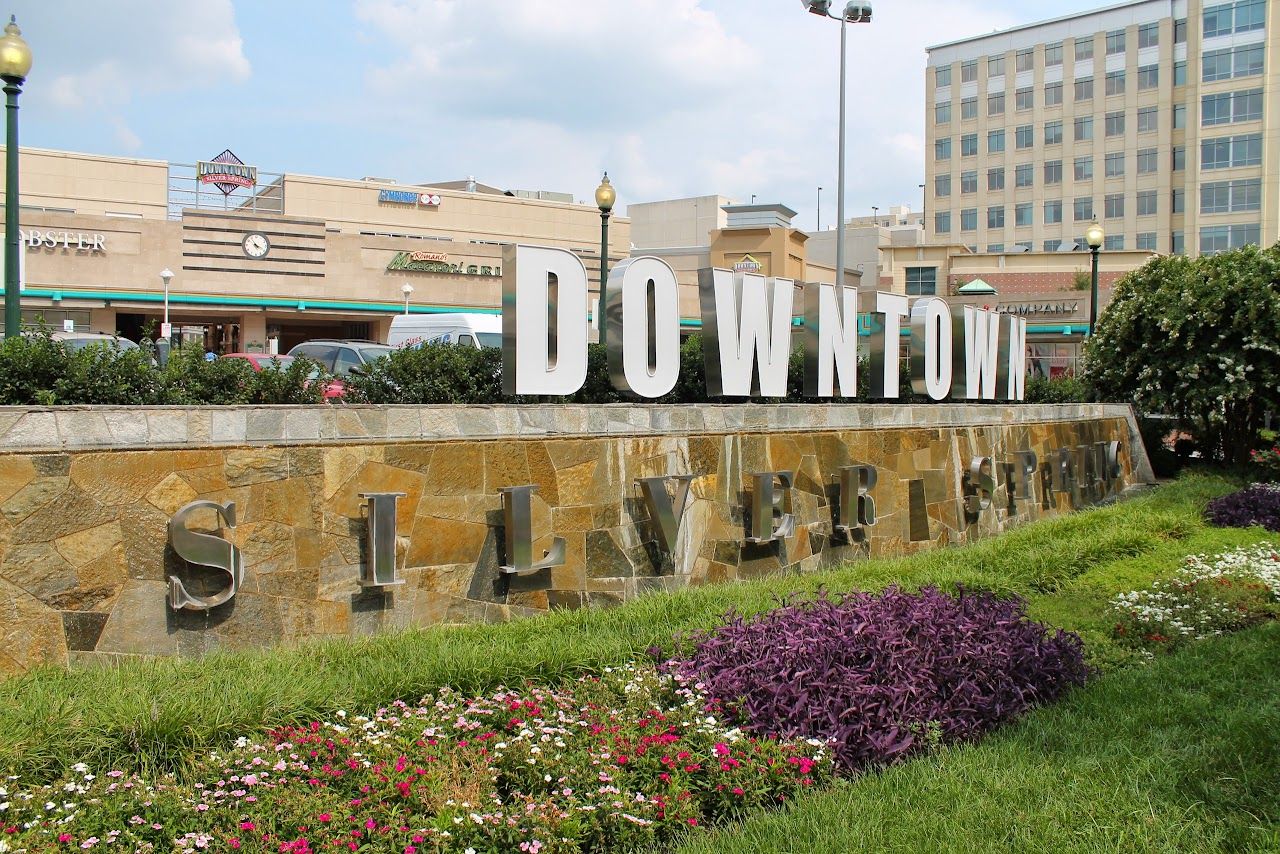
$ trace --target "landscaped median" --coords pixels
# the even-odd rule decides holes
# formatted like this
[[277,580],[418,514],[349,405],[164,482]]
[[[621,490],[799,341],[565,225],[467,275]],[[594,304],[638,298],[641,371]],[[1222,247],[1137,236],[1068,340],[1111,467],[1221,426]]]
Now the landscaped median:
[[[1106,703],[1147,723],[1118,722],[1100,756],[1147,750],[1160,737],[1160,679],[1188,686],[1171,725],[1181,726],[1183,765],[1187,785],[1219,791],[1231,762],[1247,805],[1234,811],[1229,837],[1244,847],[1273,836],[1279,817],[1258,793],[1277,769],[1253,754],[1277,747],[1275,700],[1210,711],[1244,733],[1224,739],[1186,717],[1226,685],[1241,698],[1259,694],[1250,679],[1274,686],[1278,668],[1271,626],[1116,675],[1105,672],[1166,647],[1157,629],[1136,626],[1121,594],[1146,588],[1156,579],[1228,581],[1242,579],[1232,621],[1201,625],[1202,634],[1265,618],[1275,602],[1248,586],[1272,552],[1255,550],[1219,569],[1210,556],[1183,570],[1187,557],[1278,541],[1259,529],[1207,528],[1200,515],[1206,501],[1233,488],[1222,478],[1190,477],[1132,500],[1028,526],[970,546],[850,565],[840,570],[644,597],[611,610],[566,612],[498,626],[452,626],[352,642],[73,672],[46,669],[0,684],[0,805],[0,843],[12,851],[63,848],[313,850],[619,850],[672,841],[705,826],[753,818],[768,806],[797,802],[760,831],[809,851],[858,847],[849,840],[829,843],[808,803],[857,803],[857,793],[905,774],[926,775],[956,808],[999,782],[1000,763],[979,759],[972,796],[965,776],[946,782],[952,760],[1036,734],[1022,750],[1026,780],[1083,762]],[[1008,828],[1061,825],[1059,811],[1079,798],[1010,798],[1001,836],[974,838],[982,844],[1035,845]],[[1064,693],[1068,698],[973,746],[956,746]],[[1156,811],[1156,827],[1135,847],[1182,838],[1171,813]],[[1128,810],[1133,799],[1099,797],[1091,839],[1106,839],[1111,801]],[[1144,778],[1109,772],[1084,779],[1097,792]],[[1220,686],[1200,659],[1217,654],[1235,657]],[[1038,625],[993,594],[1022,596],[1030,616],[1084,637]],[[892,770],[836,783],[839,771],[856,773],[919,754]],[[908,851],[919,836],[905,833],[880,843]],[[1179,817],[1184,824],[1215,821],[1214,808]],[[1185,839],[1228,839],[1225,835],[1187,832]],[[1126,681],[1125,703],[1116,702],[1114,686]]]

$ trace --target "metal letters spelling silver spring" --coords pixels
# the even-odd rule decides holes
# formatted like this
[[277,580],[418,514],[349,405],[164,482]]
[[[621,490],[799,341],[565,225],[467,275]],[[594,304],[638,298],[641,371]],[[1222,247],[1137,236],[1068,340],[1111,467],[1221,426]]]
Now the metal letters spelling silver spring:
[[534,564],[533,559],[533,540],[531,516],[531,495],[539,490],[536,484],[499,488],[503,500],[506,556],[508,563],[501,566],[501,571],[509,574],[528,575],[543,569],[565,564],[566,541],[560,537],[553,537],[552,548],[544,554],[544,559]]
[[877,469],[871,465],[853,465],[841,467],[839,471],[840,491],[838,505],[838,517],[836,529],[847,536],[861,527],[875,525],[877,520],[875,500],[869,493],[878,483]]
[[[642,478],[635,481],[640,487],[656,535],[662,548],[669,553],[674,553],[677,539],[691,483],[695,475],[670,475],[669,476]],[[666,484],[670,481],[675,481],[675,494],[674,498],[668,493]]]
[[360,583],[361,587],[380,587],[404,584],[403,580],[397,578],[396,565],[397,500],[407,494],[402,492],[389,493],[359,493],[360,497],[368,500],[366,561],[361,569]]
[[211,534],[193,532],[187,528],[188,519],[195,512],[204,509],[213,510],[225,524],[229,536],[234,535],[236,520],[235,502],[221,504],[206,500],[198,500],[185,505],[176,512],[169,522],[170,539],[174,552],[181,558],[191,563],[225,571],[230,575],[230,584],[222,592],[207,598],[193,596],[188,592],[180,579],[169,575],[168,604],[174,610],[208,610],[230,601],[235,595],[243,581],[244,567],[242,552],[229,539]]
[[[792,511],[791,489],[793,484],[793,472],[789,471],[755,473],[752,475],[753,483],[751,510],[751,535],[746,538],[748,542],[757,544],[766,543],[792,536],[795,529],[795,517]],[[781,485],[781,490],[775,490],[775,482]]]

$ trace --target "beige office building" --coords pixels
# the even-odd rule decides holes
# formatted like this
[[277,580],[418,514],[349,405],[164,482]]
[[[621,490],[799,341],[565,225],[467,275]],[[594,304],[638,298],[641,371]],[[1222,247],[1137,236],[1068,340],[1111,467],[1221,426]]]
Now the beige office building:
[[1280,40],[1269,35],[1280,19],[1280,0],[1237,0],[1220,4],[1190,0],[1139,0],[928,48],[926,83],[926,170],[929,195],[928,242],[964,244],[974,252],[1053,251],[1084,243],[1084,229],[1096,217],[1106,231],[1105,249],[1199,254],[1252,243],[1272,244],[1280,235],[1280,87]]
[[[20,160],[20,226],[23,237],[23,314],[58,329],[68,320],[79,330],[118,332],[135,339],[164,320],[166,300],[161,270],[172,271],[167,304],[176,333],[221,352],[286,350],[305,339],[329,337],[383,340],[395,314],[452,311],[499,313],[503,244],[525,243],[569,249],[583,260],[593,289],[598,281],[601,218],[593,202],[576,203],[566,194],[500,190],[472,180],[409,186],[378,178],[356,180],[267,172],[243,164],[195,165],[24,148]],[[614,215],[609,230],[611,264],[628,255],[630,220]],[[589,198],[594,183],[581,192]]]

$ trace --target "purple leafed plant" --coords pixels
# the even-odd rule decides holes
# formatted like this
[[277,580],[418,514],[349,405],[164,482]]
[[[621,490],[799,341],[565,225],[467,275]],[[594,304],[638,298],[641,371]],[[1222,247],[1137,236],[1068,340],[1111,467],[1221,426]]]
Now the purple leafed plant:
[[1241,490],[1210,501],[1205,510],[1205,516],[1212,525],[1223,527],[1247,527],[1258,525],[1272,532],[1280,532],[1280,484],[1255,483]]
[[1027,619],[1023,601],[961,591],[954,597],[931,587],[915,594],[892,588],[878,594],[856,593],[788,604],[750,619],[730,613],[721,627],[691,637],[692,654],[673,663],[677,670],[701,682],[721,711],[755,734],[829,741],[837,760],[846,771],[891,762],[931,743],[972,738],[1084,682],[1089,675],[1079,637]]

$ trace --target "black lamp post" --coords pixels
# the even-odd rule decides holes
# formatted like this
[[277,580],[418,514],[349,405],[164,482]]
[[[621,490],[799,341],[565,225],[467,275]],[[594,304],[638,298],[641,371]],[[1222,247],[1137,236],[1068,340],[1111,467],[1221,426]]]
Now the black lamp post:
[[598,339],[601,344],[605,343],[606,336],[605,309],[605,295],[608,272],[608,228],[611,211],[616,199],[616,193],[605,171],[601,183],[595,191],[595,199],[601,214],[600,284],[599,299],[597,311]]
[[1098,308],[1099,275],[1098,268],[1099,251],[1104,241],[1104,230],[1095,218],[1086,230],[1085,238],[1091,252],[1092,258],[1091,290],[1089,319],[1087,333],[1088,337],[1092,337],[1097,318]]
[[5,336],[20,336],[21,314],[19,283],[20,255],[19,212],[18,96],[32,64],[32,54],[17,25],[15,16],[11,16],[11,21],[5,28],[5,34],[0,40],[0,78],[4,83],[3,90],[6,96],[6,156],[4,288],[5,298]]

